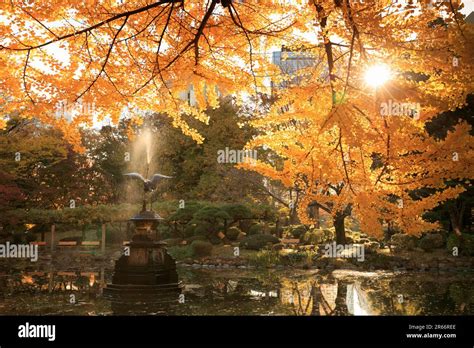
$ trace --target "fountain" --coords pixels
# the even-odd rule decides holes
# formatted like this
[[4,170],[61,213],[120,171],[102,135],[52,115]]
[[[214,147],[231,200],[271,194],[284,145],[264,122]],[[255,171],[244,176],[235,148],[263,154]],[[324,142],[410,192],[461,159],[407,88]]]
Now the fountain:
[[[145,307],[155,304],[161,304],[169,302],[177,302],[182,286],[178,279],[175,260],[166,252],[166,243],[154,240],[152,232],[162,218],[152,210],[151,197],[161,179],[172,178],[161,174],[155,174],[147,180],[151,160],[150,151],[150,136],[146,142],[146,172],[144,177],[137,173],[130,173],[124,174],[130,178],[140,180],[143,184],[143,203],[142,210],[130,219],[135,225],[135,233],[132,237],[130,242],[125,245],[124,253],[116,262],[112,282],[104,288],[104,296],[112,301],[113,312],[123,312],[125,308],[138,310],[141,305]],[[147,194],[150,198],[150,205],[147,209]]]

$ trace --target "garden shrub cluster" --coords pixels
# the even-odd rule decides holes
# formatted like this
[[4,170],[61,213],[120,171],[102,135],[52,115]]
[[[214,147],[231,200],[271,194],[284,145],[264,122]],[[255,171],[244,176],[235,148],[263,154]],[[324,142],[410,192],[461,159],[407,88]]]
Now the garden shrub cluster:
[[447,249],[449,253],[452,253],[454,247],[457,247],[460,255],[470,256],[474,256],[474,235],[465,233],[462,233],[462,242],[458,236],[453,233],[448,236],[447,241]]
[[331,230],[327,229],[311,229],[303,234],[300,238],[300,242],[307,245],[310,245],[326,243],[332,241],[334,238],[334,234]]
[[260,250],[270,245],[279,243],[279,239],[276,237],[271,235],[257,234],[255,235],[247,236],[240,242],[240,246],[245,249],[256,250]]
[[199,257],[210,256],[212,253],[213,245],[209,242],[200,240],[196,240],[191,243],[192,256]]

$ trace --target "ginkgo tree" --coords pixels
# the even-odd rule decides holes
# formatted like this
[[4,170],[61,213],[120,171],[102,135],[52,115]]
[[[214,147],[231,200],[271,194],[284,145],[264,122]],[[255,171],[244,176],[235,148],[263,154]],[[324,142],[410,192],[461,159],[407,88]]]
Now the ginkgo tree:
[[[262,146],[270,147],[280,159],[276,166],[263,158],[254,168],[245,166],[300,192],[299,213],[304,222],[311,223],[307,207],[311,204],[333,215],[337,243],[346,243],[344,224],[345,218],[351,215],[357,218],[363,231],[377,237],[382,237],[383,224],[387,222],[407,233],[418,235],[422,232],[436,228],[436,224],[423,220],[423,214],[441,203],[458,195],[465,189],[461,186],[446,185],[448,180],[469,178],[473,168],[473,145],[469,124],[461,122],[452,128],[444,139],[435,139],[425,130],[425,124],[442,111],[456,109],[465,103],[466,95],[473,92],[473,28],[464,23],[456,5],[451,2],[433,4],[407,3],[403,4],[380,1],[310,1],[301,15],[314,19],[322,43],[313,47],[306,43],[293,49],[302,56],[313,56],[314,63],[287,76],[286,88],[277,91],[277,100],[268,114],[252,122],[262,132],[247,146],[255,148]],[[420,196],[416,191],[422,188],[431,190],[431,195]]]
[[[297,23],[297,8],[289,4],[275,6],[276,1],[162,0],[153,2],[142,0],[71,0],[65,1],[14,0],[0,2],[0,56],[1,110],[3,115],[20,110],[23,117],[35,117],[62,130],[66,139],[81,150],[78,127],[92,125],[95,119],[107,117],[116,123],[124,112],[138,122],[144,111],[163,112],[172,117],[174,125],[200,143],[203,138],[182,119],[183,114],[191,115],[206,124],[207,118],[204,112],[209,106],[217,107],[219,94],[229,94],[239,91],[252,93],[266,75],[261,71],[268,62],[256,52],[278,40],[282,34]],[[181,94],[192,87],[196,96],[196,104],[191,106]],[[69,117],[64,117],[63,109],[70,110]]]
[[[142,0],[70,0],[58,2],[10,0],[0,3],[0,111],[4,118],[15,111],[25,118],[35,117],[61,130],[68,141],[81,151],[80,127],[93,125],[94,118],[110,117],[114,123],[125,113],[138,123],[142,112],[150,111],[167,113],[175,125],[199,143],[203,137],[185,122],[183,114],[207,123],[206,108],[217,106],[219,94],[256,95],[267,91],[267,77],[273,78],[273,86],[286,86],[275,91],[277,100],[266,113],[255,107],[254,124],[261,133],[247,146],[257,148],[264,145],[282,160],[272,162],[262,159],[250,168],[300,192],[299,215],[306,221],[306,206],[312,202],[333,215],[339,243],[344,243],[344,218],[350,214],[357,217],[365,231],[379,236],[383,221],[391,221],[407,232],[415,234],[433,227],[422,219],[422,214],[442,201],[460,194],[462,187],[445,187],[446,180],[470,177],[472,142],[467,124],[459,124],[442,140],[435,140],[424,130],[424,124],[440,112],[461,106],[473,88],[472,41],[473,29],[464,23],[458,1],[346,0],[163,0],[154,2]],[[266,58],[266,51],[284,46],[295,55],[303,54],[315,63],[286,75]],[[391,73],[385,85],[374,87],[364,81],[365,72],[383,63]],[[420,187],[434,189],[436,193],[428,197],[415,197],[413,193]],[[193,86],[197,104],[191,104],[182,95]],[[408,104],[410,115],[403,112]]]

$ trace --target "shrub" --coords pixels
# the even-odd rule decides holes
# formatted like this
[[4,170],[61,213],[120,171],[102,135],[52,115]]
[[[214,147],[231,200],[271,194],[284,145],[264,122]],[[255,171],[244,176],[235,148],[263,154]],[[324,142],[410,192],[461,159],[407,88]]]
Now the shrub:
[[247,219],[252,217],[252,213],[250,209],[245,205],[241,204],[225,204],[227,205],[223,205],[221,209],[227,213],[231,218],[233,221],[237,221],[243,219]]
[[256,250],[260,250],[270,244],[274,244],[279,243],[279,239],[275,237],[270,235],[256,234],[257,235],[253,235],[246,237],[240,242],[240,246],[245,249]]
[[236,227],[229,227],[226,233],[226,237],[231,240],[233,241],[237,240],[238,236],[242,233],[240,229]]
[[269,267],[279,263],[280,259],[280,255],[279,255],[278,251],[270,250],[261,250],[263,251],[259,251],[257,254],[249,256],[249,263],[257,267]]
[[213,244],[214,245],[218,245],[222,243],[222,241],[217,235],[213,234],[209,235],[208,238],[209,242]]
[[208,239],[205,236],[201,235],[194,235],[196,236],[192,236],[188,238],[186,238],[186,241],[189,243],[191,243],[196,240],[206,241]]
[[190,258],[193,256],[192,250],[190,246],[173,246],[167,248],[167,251],[174,259],[179,260]]
[[239,223],[239,227],[243,232],[248,233],[250,228],[253,224],[254,223],[250,220],[240,220]]
[[206,236],[213,232],[211,226],[208,224],[210,223],[202,222],[195,226],[194,229],[194,235],[197,236]]
[[167,225],[163,224],[159,224],[157,228],[157,230],[161,239],[170,238],[173,236],[173,232],[171,227]]
[[203,207],[203,205],[196,203],[187,203],[184,208],[177,209],[176,212],[175,212],[168,217],[168,221],[176,221],[182,223],[186,223],[192,220],[194,214],[198,211]]
[[313,229],[315,230],[312,230],[308,231],[301,236],[300,241],[304,244],[318,244],[323,243],[327,241],[324,234],[323,230]]
[[391,244],[398,248],[406,250],[410,250],[414,248],[416,243],[414,237],[406,234],[399,233],[391,236],[391,241],[390,239]]
[[437,233],[431,233],[422,237],[418,242],[418,247],[426,251],[430,251],[434,249],[440,248],[444,246],[444,243],[443,236]]
[[447,248],[449,253],[452,253],[454,247],[457,247],[460,254],[465,255],[471,256],[474,255],[474,235],[466,234],[467,233],[462,233],[462,242],[458,237],[458,236],[454,234],[450,234],[447,239]]
[[259,223],[252,225],[248,230],[248,234],[249,236],[252,235],[262,234],[264,230],[264,225],[260,223]]
[[303,225],[292,225],[285,227],[284,231],[287,236],[289,235],[290,236],[293,238],[297,238],[298,239],[302,237],[303,235],[307,230],[307,228]]
[[312,253],[304,252],[292,252],[281,257],[281,259],[283,263],[288,265],[293,266],[300,264],[304,262],[311,264],[312,260]]
[[167,243],[168,246],[176,246],[181,244],[182,240],[181,238],[170,238],[168,239],[164,239],[163,242]]
[[37,240],[37,235],[33,233],[29,232],[27,232],[25,236],[25,239],[27,243],[33,242]]
[[22,244],[24,241],[24,232],[14,232],[12,235],[12,240],[13,244]]
[[191,247],[193,256],[199,257],[208,256],[212,254],[213,245],[206,241],[196,240],[191,243]]
[[187,224],[184,229],[184,237],[190,237],[194,235],[195,235],[196,225],[194,224]]
[[213,223],[220,222],[226,220],[230,221],[232,219],[231,218],[228,213],[221,209],[217,207],[208,206],[203,208],[202,208],[195,213],[194,213],[193,217],[193,221],[197,223],[198,222],[207,221],[205,222]]

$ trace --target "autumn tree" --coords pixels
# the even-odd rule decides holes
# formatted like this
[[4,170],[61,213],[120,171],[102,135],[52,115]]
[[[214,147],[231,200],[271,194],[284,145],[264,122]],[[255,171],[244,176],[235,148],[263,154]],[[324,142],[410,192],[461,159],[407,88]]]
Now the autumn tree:
[[[297,8],[272,1],[229,1],[165,0],[150,2],[139,0],[128,1],[76,0],[57,2],[38,1],[32,6],[16,0],[0,3],[0,80],[2,87],[3,111],[6,115],[12,110],[20,110],[23,117],[35,117],[62,130],[65,138],[81,151],[79,127],[92,125],[94,117],[101,119],[109,116],[116,124],[125,108],[133,119],[139,119],[143,110],[165,113],[171,117],[174,125],[199,143],[204,138],[184,121],[183,115],[191,115],[200,122],[207,123],[208,118],[204,111],[210,106],[217,107],[219,93],[226,95],[236,92],[253,92],[266,76],[262,70],[266,63],[263,56],[255,53],[273,42],[296,21]],[[197,104],[191,107],[181,95],[191,86],[195,89]],[[64,105],[74,110],[68,118],[61,114]],[[259,40],[263,35],[267,38],[266,42]]]
[[[461,106],[473,88],[473,28],[464,24],[458,1],[436,2],[399,2],[388,0],[221,1],[167,0],[153,2],[131,1],[68,0],[61,3],[39,2],[31,8],[16,0],[0,4],[0,79],[2,86],[1,110],[5,115],[19,109],[23,118],[37,117],[61,130],[66,140],[82,151],[79,128],[92,125],[95,118],[110,117],[115,124],[125,110],[137,122],[144,111],[162,112],[170,116],[173,125],[200,144],[204,138],[185,121],[183,115],[190,115],[200,122],[208,124],[207,108],[218,106],[218,94],[254,95],[265,89],[267,76],[286,87],[276,92],[277,100],[268,113],[253,109],[259,136],[248,144],[249,148],[269,147],[282,161],[262,161],[250,169],[299,191],[299,215],[305,220],[306,208],[311,202],[333,215],[338,242],[345,243],[344,220],[350,213],[359,219],[364,230],[374,235],[381,235],[383,221],[390,221],[408,233],[416,234],[435,226],[422,219],[423,213],[443,201],[456,197],[464,189],[460,186],[446,187],[446,181],[468,177],[472,167],[472,141],[467,123],[461,121],[441,140],[432,138],[423,125],[440,112]],[[263,54],[272,48],[283,46],[289,51],[304,54],[316,63],[285,76]],[[369,82],[377,82],[382,72],[393,72],[384,86],[375,87],[364,83],[364,73],[376,66]],[[57,108],[65,104],[94,106],[75,108],[74,117],[63,117]],[[415,199],[409,193],[422,187],[434,188],[437,194]],[[190,105],[182,95],[191,85],[196,93],[197,105]],[[392,110],[393,103],[415,105],[409,113]]]
[[[320,39],[317,46],[305,39],[292,51],[313,58],[314,64],[286,76],[286,88],[277,91],[278,98],[268,114],[253,122],[262,134],[247,145],[252,148],[268,145],[284,162],[277,166],[262,160],[256,169],[259,173],[280,181],[288,187],[298,187],[303,195],[300,206],[300,215],[308,224],[307,206],[313,203],[333,216],[337,243],[345,243],[344,219],[350,214],[360,220],[361,228],[369,234],[381,237],[383,222],[391,222],[406,233],[415,234],[435,228],[436,224],[422,220],[423,214],[439,204],[460,194],[464,189],[461,185],[447,186],[447,181],[469,177],[472,167],[473,151],[469,125],[465,122],[455,123],[443,139],[432,138],[424,125],[440,112],[462,106],[468,93],[472,91],[472,42],[473,28],[464,24],[457,5],[452,2],[439,4],[431,8],[420,3],[396,4],[389,2],[310,1],[301,14],[313,19]],[[434,188],[434,194],[422,197],[411,194],[419,188]],[[405,113],[387,107],[394,104],[398,107],[409,105]],[[383,74],[387,74],[385,84],[377,86]],[[290,83],[297,78],[298,83]]]

